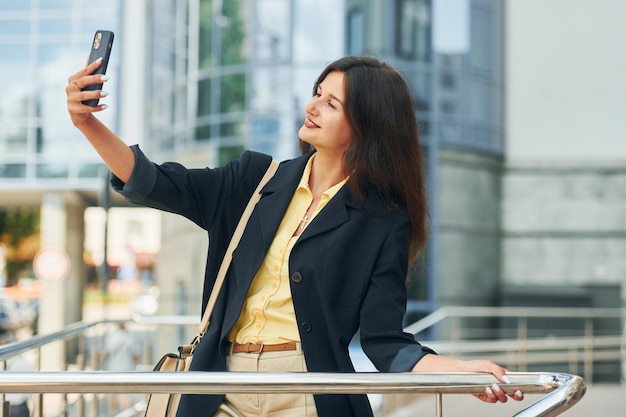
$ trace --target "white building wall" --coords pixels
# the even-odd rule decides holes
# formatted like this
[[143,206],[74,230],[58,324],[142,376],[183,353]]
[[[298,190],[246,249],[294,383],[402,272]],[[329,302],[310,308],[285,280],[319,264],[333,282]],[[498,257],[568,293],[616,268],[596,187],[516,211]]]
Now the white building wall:
[[626,36],[626,2],[618,0],[508,0],[507,5],[507,120],[508,124],[507,153],[509,160],[602,160],[626,157],[626,55],[624,47]]
[[503,222],[503,253],[502,272],[504,285],[554,285],[564,287],[613,286],[622,288],[622,300],[626,300],[626,262],[622,259],[626,249],[626,75],[626,58],[623,41],[626,37],[626,2],[615,0],[508,0],[507,5],[507,53],[506,72],[507,158],[503,180],[502,218]]

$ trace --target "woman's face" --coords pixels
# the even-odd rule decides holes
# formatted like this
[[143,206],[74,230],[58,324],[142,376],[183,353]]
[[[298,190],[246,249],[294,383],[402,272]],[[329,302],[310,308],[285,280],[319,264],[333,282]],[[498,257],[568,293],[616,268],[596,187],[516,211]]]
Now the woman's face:
[[347,119],[344,106],[346,94],[344,84],[344,72],[334,71],[329,73],[319,85],[316,93],[305,107],[305,120],[299,131],[300,139],[314,146],[318,152],[325,151],[336,153],[341,158],[352,140],[352,130]]

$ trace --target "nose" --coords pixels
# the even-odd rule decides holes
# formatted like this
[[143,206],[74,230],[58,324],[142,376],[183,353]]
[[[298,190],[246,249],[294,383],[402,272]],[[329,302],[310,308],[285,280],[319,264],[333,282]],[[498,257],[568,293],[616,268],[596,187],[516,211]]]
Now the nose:
[[320,102],[318,97],[314,96],[309,100],[305,106],[305,111],[308,113],[315,114],[317,111]]

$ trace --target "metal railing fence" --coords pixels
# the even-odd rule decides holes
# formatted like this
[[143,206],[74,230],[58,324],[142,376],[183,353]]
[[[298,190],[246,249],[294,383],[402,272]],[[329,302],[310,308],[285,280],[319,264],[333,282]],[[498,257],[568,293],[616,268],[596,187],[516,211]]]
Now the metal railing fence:
[[[483,374],[461,373],[369,373],[341,374],[319,373],[260,373],[230,372],[134,372],[122,373],[100,372],[10,372],[0,373],[0,392],[11,393],[15,392],[44,393],[166,393],[209,394],[240,393],[274,393],[278,392],[328,394],[398,393],[434,394],[436,398],[436,416],[441,417],[443,412],[441,398],[442,394],[473,394],[482,393],[496,381],[493,376]],[[585,393],[585,385],[583,379],[575,375],[546,373],[510,373],[511,384],[501,386],[505,392],[511,393],[518,388],[529,394],[535,393],[548,394],[514,415],[518,417],[550,417],[559,415],[577,403]]]
[[[405,331],[418,336],[434,326],[445,327],[445,337],[439,332],[439,339],[426,343],[440,354],[470,358],[478,356],[486,357],[519,371],[526,371],[531,367],[564,362],[568,373],[579,374],[589,383],[594,382],[599,364],[621,364],[622,378],[626,378],[626,316],[626,308],[576,308],[514,307],[444,307],[406,327]],[[490,327],[488,330],[471,327],[472,319],[482,319]],[[562,329],[550,329],[548,323],[552,319],[551,326],[562,324]],[[489,333],[492,337],[481,338],[474,336]],[[600,324],[609,322],[609,329]],[[532,321],[534,328],[529,325]]]
[[[74,323],[57,332],[6,345],[0,347],[0,366],[13,356],[27,353],[35,355],[37,364],[41,364],[41,349],[52,343],[77,341],[78,350],[74,362],[66,364],[58,371],[28,373],[0,372],[0,394],[23,391],[34,394],[34,417],[44,417],[44,395],[55,393],[72,393],[76,395],[64,397],[65,404],[60,413],[66,417],[70,403],[76,403],[76,417],[85,415],[85,405],[90,404],[88,414],[92,417],[98,416],[98,405],[84,393],[99,394],[163,392],[158,390],[189,392],[200,390],[209,393],[232,388],[226,385],[230,377],[239,378],[233,374],[193,373],[169,375],[144,371],[151,368],[155,361],[151,345],[155,333],[169,327],[195,329],[198,318],[194,316],[136,316],[131,320],[105,320],[89,323]],[[430,326],[457,320],[457,324],[449,325],[452,335],[462,333],[453,329],[466,317],[505,317],[517,320],[517,338],[505,340],[464,340],[460,338],[425,342],[440,353],[464,357],[483,356],[504,364],[511,369],[519,371],[532,364],[539,365],[567,356],[571,366],[556,373],[534,372],[512,373],[512,380],[527,393],[550,393],[521,416],[541,415],[551,416],[561,413],[576,403],[585,392],[583,377],[575,375],[579,363],[585,363],[583,370],[593,376],[593,365],[599,361],[616,360],[624,362],[623,335],[594,336],[593,321],[585,327],[589,333],[579,337],[532,339],[523,330],[525,317],[579,317],[585,320],[604,317],[623,319],[625,309],[554,309],[446,307],[408,327],[408,331],[419,333]],[[438,399],[437,408],[441,409],[441,395],[450,393],[467,394],[481,392],[496,380],[488,376],[477,374],[384,374],[360,372],[356,374],[303,374],[282,379],[282,375],[272,374],[271,378],[261,374],[250,375],[250,385],[245,381],[236,381],[254,392],[261,392],[268,387],[273,392],[278,384],[286,389],[301,389],[312,392],[397,393],[435,394]],[[139,371],[122,374],[99,371],[98,350],[103,348],[96,343],[112,325],[127,321],[138,328],[144,328],[148,340]],[[175,343],[187,343],[187,339],[179,341],[168,341],[168,350],[175,350]],[[395,385],[401,380],[407,385]],[[255,378],[260,378],[256,387]],[[59,414],[45,416],[55,417]]]

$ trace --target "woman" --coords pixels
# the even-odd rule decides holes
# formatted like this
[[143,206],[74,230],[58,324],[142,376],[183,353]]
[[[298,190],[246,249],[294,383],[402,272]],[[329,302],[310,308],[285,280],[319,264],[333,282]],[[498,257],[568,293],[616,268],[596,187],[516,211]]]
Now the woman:
[[[315,84],[312,98],[305,107],[305,120],[299,132],[303,156],[281,163],[277,173],[267,185],[243,235],[216,306],[210,328],[196,349],[191,370],[216,371],[275,371],[354,372],[347,346],[358,329],[363,350],[381,372],[469,371],[490,373],[506,384],[506,370],[490,361],[466,361],[438,356],[401,329],[406,305],[405,279],[408,265],[423,247],[426,239],[426,201],[416,118],[407,85],[397,71],[373,58],[346,57],[327,66]],[[75,126],[86,136],[115,175],[112,186],[131,202],[181,214],[208,231],[210,239],[203,298],[204,308],[224,252],[245,205],[272,157],[249,151],[224,166],[211,169],[188,169],[174,162],[156,166],[135,146],[129,148],[92,115],[105,108],[104,104],[94,108],[82,105],[81,100],[105,96],[99,92],[80,92],[83,86],[107,81],[91,74],[100,65],[97,61],[70,77],[67,91],[69,112]],[[189,395],[182,398],[177,416],[372,416],[366,395],[280,395]],[[487,402],[505,402],[508,396],[497,385],[476,397]],[[512,397],[520,401],[524,396],[518,389]]]

